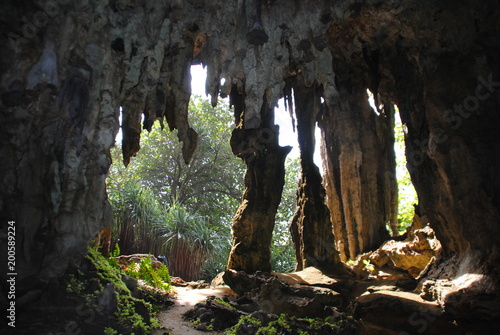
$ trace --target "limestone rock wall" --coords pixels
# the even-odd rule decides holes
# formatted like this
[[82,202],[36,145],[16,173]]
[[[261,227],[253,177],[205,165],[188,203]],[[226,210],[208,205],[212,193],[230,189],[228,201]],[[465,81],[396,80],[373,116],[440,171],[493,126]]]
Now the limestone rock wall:
[[[1,4],[2,40],[1,56],[2,146],[0,209],[3,229],[5,220],[15,220],[17,228],[17,303],[23,304],[37,297],[49,281],[63,273],[69,264],[76,262],[85,254],[88,243],[101,229],[111,224],[111,210],[106,197],[105,180],[111,161],[109,152],[119,128],[120,106],[123,106],[122,120],[124,163],[138,150],[142,113],[145,128],[149,128],[154,120],[166,118],[170,128],[179,128],[179,137],[184,143],[186,161],[194,149],[196,135],[187,122],[187,105],[190,93],[189,67],[192,59],[194,35],[186,25],[173,22],[175,17],[181,17],[182,8],[171,2],[144,1],[140,3],[123,1],[43,2],[23,2],[6,1]],[[2,249],[1,254],[4,260],[6,250]]]
[[[498,301],[498,297],[492,290],[492,281],[499,277],[490,264],[498,264],[498,253],[500,225],[498,213],[499,204],[497,174],[499,166],[498,151],[499,140],[495,133],[500,123],[498,111],[500,106],[499,42],[499,10],[496,2],[484,2],[480,5],[470,2],[448,4],[427,2],[405,1],[402,7],[386,1],[381,7],[370,4],[358,7],[356,13],[345,20],[331,26],[328,34],[334,61],[334,71],[339,82],[349,78],[352,69],[364,69],[366,83],[372,83],[383,99],[388,99],[399,107],[401,118],[406,130],[406,150],[408,168],[419,197],[421,215],[426,216],[442,245],[441,257],[429,272],[429,276],[451,279],[461,293],[448,296],[443,302],[453,314],[464,316],[474,311],[472,300],[487,301]],[[497,312],[490,306],[485,313],[492,315]],[[436,296],[444,288],[438,286]],[[478,254],[483,254],[483,259],[479,261]]]

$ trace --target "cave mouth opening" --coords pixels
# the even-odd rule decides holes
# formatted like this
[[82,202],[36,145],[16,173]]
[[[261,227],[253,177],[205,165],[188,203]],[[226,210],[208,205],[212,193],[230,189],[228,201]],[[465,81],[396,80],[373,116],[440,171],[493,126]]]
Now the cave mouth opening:
[[[129,202],[129,210],[137,217],[155,217],[147,210],[158,211],[153,208],[158,205],[172,207],[183,204],[183,200],[174,186],[160,187],[158,183],[169,183],[168,177],[162,175],[156,171],[151,174],[158,181],[152,181],[146,177],[154,168],[148,166],[147,156],[159,157],[163,155],[159,149],[146,144],[160,144],[158,134],[166,135],[167,147],[178,150],[178,154],[168,154],[176,163],[172,170],[175,175],[183,174],[180,161],[181,147],[174,132],[158,132],[156,124],[152,133],[142,132],[141,136],[146,143],[134,159],[129,173],[119,164],[114,164],[107,182],[108,192],[117,178],[122,178],[127,174],[136,174],[135,186],[141,185],[135,189],[133,183],[122,185],[122,189],[130,194],[122,194]],[[281,98],[275,109],[275,122],[279,127],[279,142],[281,146],[289,145],[293,147],[285,163],[285,185],[274,226],[272,247],[272,267],[275,272],[292,272],[296,262],[290,230],[290,223],[296,209],[296,189],[301,174],[299,145],[293,123],[295,117],[286,108],[285,100]],[[398,107],[394,106],[395,113],[394,122],[394,147],[396,163],[396,175],[398,187],[398,235],[403,234],[412,223],[415,211],[413,206],[418,204],[418,198],[406,167],[404,126],[401,122]],[[231,245],[231,222],[238,205],[242,191],[244,168],[240,160],[231,155],[231,159],[239,163],[239,177],[232,180],[235,191],[225,197],[225,201],[232,197],[232,203],[225,214],[217,213],[217,216],[222,223],[216,232],[213,228],[217,225],[208,221],[207,238],[214,238],[219,233],[224,232],[224,245],[218,247],[220,256],[217,265],[212,266],[212,276],[216,269],[222,271],[226,264]],[[123,253],[143,253],[150,252],[163,256],[168,252],[161,243],[156,242],[146,234],[128,230],[124,227],[117,227],[115,222],[113,235],[122,233],[123,237],[112,237],[111,249],[118,243]],[[191,69],[192,79],[192,92],[190,104],[202,105],[204,100],[206,108],[211,98],[204,98],[207,70],[200,65],[193,65]],[[228,98],[219,99],[219,106],[224,106],[229,117],[225,119],[226,134],[219,134],[218,143],[229,142],[230,133],[234,124],[229,107]],[[324,165],[320,154],[321,132],[316,122],[314,161],[323,175]],[[137,231],[141,224],[147,227],[144,231],[152,231],[154,224],[138,221],[129,228]],[[369,103],[377,117],[382,107],[376,108],[372,93],[367,89]],[[141,249],[139,242],[125,242],[124,239],[137,239],[140,235],[147,245],[147,250]],[[197,205],[192,214],[192,220],[207,221],[204,216],[198,217],[195,212],[202,206]],[[120,162],[118,144],[112,152],[114,162]],[[173,184],[187,186],[191,181],[179,180]],[[396,236],[387,221],[386,228],[390,235]],[[121,143],[121,128],[116,138],[116,143]],[[152,201],[148,204],[148,197],[157,198],[157,205]],[[143,201],[140,205],[131,203],[133,199]],[[142,206],[146,209],[144,213],[136,212]],[[113,202],[117,196],[116,194],[109,197]],[[202,129],[201,135],[206,135],[207,131]],[[206,193],[215,192],[206,188]],[[122,112],[120,106],[120,124]],[[193,174],[189,178],[195,179]]]
[[[243,191],[244,162],[232,154],[229,144],[234,122],[233,112],[229,105],[229,98],[218,98],[218,107],[211,107],[211,97],[205,94],[206,68],[194,64],[191,68],[192,88],[189,119],[193,127],[200,135],[198,149],[190,165],[185,165],[182,160],[182,146],[177,137],[177,131],[161,130],[158,123],[154,124],[151,132],[141,131],[141,149],[125,168],[122,163],[122,122],[123,108],[120,106],[119,121],[120,127],[115,139],[115,146],[111,149],[112,162],[106,183],[108,194],[114,213],[113,226],[110,233],[110,251],[119,250],[123,254],[148,253],[158,256],[166,256],[173,274],[188,280],[195,279],[211,280],[216,274],[225,270],[231,246],[232,220],[240,202]],[[280,132],[280,146],[291,145],[294,149],[285,164],[286,178],[282,201],[277,213],[271,249],[273,272],[292,272],[295,266],[295,255],[288,225],[295,210],[295,194],[300,173],[297,134],[293,131],[289,114],[283,110],[285,100],[281,99],[275,109]],[[202,269],[197,273],[189,273],[181,269],[175,269],[174,253],[165,241],[172,230],[172,221],[176,222],[179,234],[185,234],[192,246],[204,238],[203,244],[211,244],[212,251],[209,256],[193,255],[193,259],[203,259],[204,265],[198,264],[192,268]],[[141,113],[141,124],[145,119]],[[197,118],[201,118],[204,122],[198,122]]]

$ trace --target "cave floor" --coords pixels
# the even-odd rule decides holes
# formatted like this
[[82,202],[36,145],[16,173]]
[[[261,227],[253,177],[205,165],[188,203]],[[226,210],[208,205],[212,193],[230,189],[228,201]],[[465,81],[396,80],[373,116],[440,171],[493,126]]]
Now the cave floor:
[[[159,313],[157,317],[162,325],[173,335],[196,334],[203,334],[208,335],[223,334],[216,332],[210,332],[197,330],[190,325],[189,322],[183,319],[183,314],[192,308],[198,303],[203,302],[210,296],[223,297],[229,295],[234,294],[230,288],[226,287],[221,287],[201,289],[193,289],[189,287],[175,287],[175,304],[168,309]],[[165,330],[158,330],[152,334],[155,335],[163,335]]]

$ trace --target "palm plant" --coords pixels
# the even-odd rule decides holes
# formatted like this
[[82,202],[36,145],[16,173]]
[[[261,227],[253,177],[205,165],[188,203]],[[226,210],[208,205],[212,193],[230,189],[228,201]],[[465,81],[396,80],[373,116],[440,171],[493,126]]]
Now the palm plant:
[[199,279],[201,276],[202,269],[213,248],[211,241],[214,236],[212,231],[208,226],[204,217],[189,214],[185,208],[178,204],[174,204],[167,211],[163,221],[158,227],[162,232],[163,242],[166,249],[170,272],[174,275],[189,281]]
[[110,200],[114,209],[113,232],[113,238],[112,245],[118,244],[122,253],[126,254],[141,253],[148,253],[156,255],[164,253],[164,247],[158,237],[158,232],[156,228],[162,216],[162,209],[157,200],[149,188],[142,186],[140,182],[132,181],[126,182],[118,187],[111,187],[110,194]]

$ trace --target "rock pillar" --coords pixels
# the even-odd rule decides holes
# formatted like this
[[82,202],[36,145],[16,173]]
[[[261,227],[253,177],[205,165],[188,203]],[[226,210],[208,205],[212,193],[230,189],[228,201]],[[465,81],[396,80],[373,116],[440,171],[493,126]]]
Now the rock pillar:
[[318,167],[314,164],[315,134],[316,118],[321,108],[321,86],[314,84],[310,87],[305,86],[303,76],[298,76],[293,83],[296,112],[298,137],[300,152],[302,173],[297,192],[297,210],[291,222],[291,230],[297,261],[296,270],[300,271],[309,266],[314,266],[324,270],[334,270],[341,260],[335,246],[329,209],[325,203],[325,189],[323,188],[321,175]]
[[373,110],[368,103],[368,97],[365,86],[353,84],[339,87],[340,103],[324,109],[320,124],[322,131],[322,153],[324,168],[325,185],[327,192],[327,203],[330,210],[338,249],[343,260],[353,259],[359,254],[376,248],[389,237],[386,226],[392,227],[397,226],[397,182],[395,176],[394,133],[394,110],[391,104],[387,104],[378,111]]
[[228,265],[228,269],[242,270],[248,273],[259,271],[271,271],[271,258],[270,249],[275,220],[275,215],[281,199],[285,173],[284,162],[292,147],[280,147],[278,140],[278,127],[274,125],[274,110],[265,101],[260,112],[261,122],[259,128],[245,129],[243,95],[238,93],[233,89],[231,96],[231,102],[235,107],[236,120],[238,125],[232,133],[231,144],[234,154],[243,159],[247,166],[244,180],[245,186],[242,201],[234,217],[232,227],[233,233],[231,250]]

